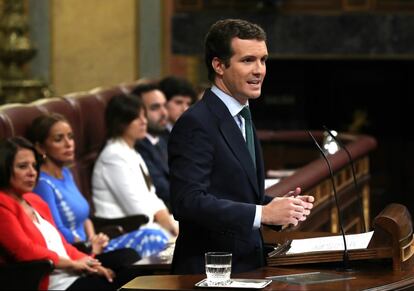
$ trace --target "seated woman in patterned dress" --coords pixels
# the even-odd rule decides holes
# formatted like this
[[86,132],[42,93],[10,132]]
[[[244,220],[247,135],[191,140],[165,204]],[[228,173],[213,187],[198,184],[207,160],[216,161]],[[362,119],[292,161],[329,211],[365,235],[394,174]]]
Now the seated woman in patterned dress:
[[40,116],[34,120],[29,132],[30,138],[35,145],[37,150],[43,158],[38,184],[34,187],[34,192],[41,196],[48,204],[51,210],[58,229],[64,236],[68,242],[73,243],[83,241],[89,241],[92,246],[92,251],[95,255],[124,248],[132,248],[142,257],[159,252],[164,249],[169,237],[164,231],[158,228],[144,227],[110,240],[104,233],[95,233],[94,227],[89,217],[90,208],[88,203],[77,187],[71,173],[67,166],[74,162],[75,145],[72,128],[68,121],[61,115],[53,113],[48,115]]

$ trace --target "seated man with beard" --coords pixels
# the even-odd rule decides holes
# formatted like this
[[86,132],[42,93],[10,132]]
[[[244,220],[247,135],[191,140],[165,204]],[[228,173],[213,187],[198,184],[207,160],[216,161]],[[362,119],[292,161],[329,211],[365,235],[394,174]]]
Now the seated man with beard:
[[168,112],[166,106],[167,101],[164,94],[155,83],[147,83],[136,86],[131,93],[141,99],[145,107],[148,123],[148,131],[144,139],[136,142],[135,148],[141,155],[147,166],[155,187],[157,196],[162,199],[169,209],[169,201],[170,197],[169,182],[168,156],[166,140],[162,137],[166,130],[166,126],[168,119]]

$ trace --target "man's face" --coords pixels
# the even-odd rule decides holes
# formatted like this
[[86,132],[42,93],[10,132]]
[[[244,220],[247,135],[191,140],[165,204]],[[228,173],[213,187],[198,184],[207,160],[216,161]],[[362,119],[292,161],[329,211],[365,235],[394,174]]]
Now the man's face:
[[153,90],[142,94],[142,100],[145,105],[147,113],[148,125],[148,131],[151,133],[158,133],[162,132],[166,129],[166,125],[168,120],[168,112],[166,106],[166,99],[164,94],[159,90]]
[[264,78],[266,74],[266,61],[268,57],[267,47],[265,41],[250,39],[249,40],[237,38],[233,38],[231,43],[234,54],[230,59],[228,67],[225,65],[223,61],[216,58],[213,61],[213,66],[216,72],[216,85],[225,92],[233,97],[242,104],[246,103],[248,99],[255,99],[259,97],[261,93],[261,89]]
[[167,103],[167,107],[169,116],[169,120],[173,125],[181,115],[183,113],[189,108],[192,102],[192,100],[190,96],[182,95],[174,95]]

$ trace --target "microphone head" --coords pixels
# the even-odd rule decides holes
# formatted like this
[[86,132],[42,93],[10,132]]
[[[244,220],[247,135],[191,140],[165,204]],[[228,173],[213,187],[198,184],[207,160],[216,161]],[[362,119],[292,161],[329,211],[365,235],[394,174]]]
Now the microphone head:
[[340,148],[337,142],[336,141],[332,136],[332,135],[336,137],[338,133],[336,133],[338,132],[333,130],[331,131],[324,131],[323,134],[323,143],[322,143],[324,151],[326,154],[331,155],[337,152],[339,149]]

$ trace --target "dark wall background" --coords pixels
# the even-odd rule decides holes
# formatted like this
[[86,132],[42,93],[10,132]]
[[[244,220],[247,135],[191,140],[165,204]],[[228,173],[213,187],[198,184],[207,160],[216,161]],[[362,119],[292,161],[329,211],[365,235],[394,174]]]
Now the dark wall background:
[[387,203],[396,202],[405,204],[414,214],[414,172],[412,168],[414,160],[414,142],[413,131],[410,120],[412,113],[411,99],[414,94],[414,88],[411,81],[414,71],[414,61],[408,60],[370,59],[346,60],[330,59],[294,60],[273,60],[268,62],[268,74],[264,83],[262,97],[252,104],[252,111],[258,128],[285,129],[322,129],[323,125],[335,130],[349,132],[356,119],[355,115],[357,111],[364,113],[366,117],[365,121],[357,128],[357,132],[373,135],[378,140],[378,148],[371,156],[372,190],[373,214],[378,213]]
[[259,24],[267,31],[269,52],[275,57],[283,57],[295,55],[322,56],[339,54],[343,57],[362,57],[385,56],[389,57],[402,56],[413,56],[414,32],[414,18],[413,14],[373,13],[327,14],[323,15],[313,14],[278,14],[273,10],[266,12],[249,13],[245,12],[225,12],[215,11],[184,13],[174,14],[172,26],[172,52],[176,54],[202,54],[204,36],[211,24],[219,19],[228,18],[242,18]]

